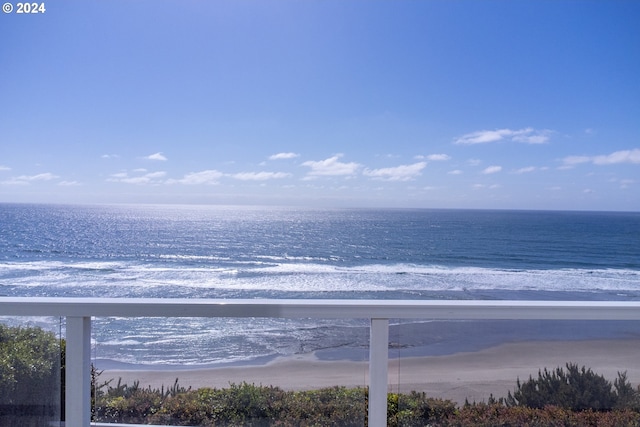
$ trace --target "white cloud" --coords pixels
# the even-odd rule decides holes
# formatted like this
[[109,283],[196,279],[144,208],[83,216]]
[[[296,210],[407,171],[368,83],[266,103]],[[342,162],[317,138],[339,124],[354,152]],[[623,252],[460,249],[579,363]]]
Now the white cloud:
[[565,168],[574,166],[578,164],[587,163],[592,163],[596,165],[608,165],[628,163],[633,164],[640,164],[640,149],[636,148],[636,149],[617,151],[606,155],[588,156],[569,156],[562,159]]
[[518,174],[522,174],[529,173],[533,172],[537,170],[537,168],[533,166],[528,166],[530,167],[525,167],[515,170],[514,173]]
[[517,142],[532,144],[542,144],[547,142],[552,131],[548,130],[536,130],[531,127],[517,130],[507,129],[484,130],[468,133],[459,137],[454,140],[454,144],[468,145],[481,144],[500,141],[506,139]]
[[29,182],[27,181],[18,180],[14,178],[10,178],[10,179],[2,181],[0,181],[0,184],[9,186],[10,185],[29,185]]
[[151,179],[155,179],[164,177],[166,174],[166,172],[162,171],[156,171],[158,172],[154,172],[146,174],[145,177],[147,177]]
[[630,187],[631,185],[635,183],[635,180],[629,179],[623,179],[619,182],[621,190],[622,189],[626,189]]
[[24,176],[17,177],[17,179],[29,181],[47,181],[59,178],[58,176],[51,173],[43,173],[35,175],[29,176],[22,175]]
[[530,134],[524,134],[514,135],[512,139],[513,141],[518,142],[529,144],[544,144],[549,141],[549,137],[550,131],[539,131],[538,133]]
[[140,185],[155,184],[159,184],[163,182],[159,179],[166,175],[167,172],[161,171],[147,173],[139,176],[129,176],[127,172],[123,172],[112,174],[110,178],[106,181],[113,182],[119,182],[123,183]]
[[591,158],[587,156],[568,156],[563,159],[563,162],[565,166],[572,166],[583,163],[587,163],[591,161]]
[[101,156],[101,158],[106,159],[110,159],[119,158],[119,155],[115,154],[105,154]]
[[15,177],[12,177],[8,180],[2,181],[2,184],[7,185],[28,185],[32,182],[41,181],[51,181],[60,177],[51,173],[40,173],[42,174],[30,175],[23,175]]
[[219,179],[225,175],[223,173],[216,170],[205,170],[203,171],[190,173],[185,175],[182,179],[173,179],[167,180],[167,183],[172,184],[176,183],[188,185],[216,185],[219,183]]
[[269,156],[269,160],[275,160],[290,159],[299,157],[299,154],[290,152],[281,152],[283,153],[279,153]]
[[493,142],[501,140],[511,132],[510,130],[506,129],[499,130],[489,131],[488,130],[478,131],[466,134],[458,138],[453,142],[456,144],[462,144],[466,145],[486,143]]
[[425,162],[420,162],[409,165],[402,165],[394,167],[376,169],[372,170],[366,168],[363,173],[366,176],[389,181],[407,181],[415,179],[415,177],[421,175],[421,171],[426,167],[427,163]]
[[479,159],[470,159],[466,162],[471,166],[477,166],[481,164],[483,162]]
[[421,171],[427,166],[427,162],[420,162],[410,165],[402,165],[388,168],[374,169],[365,169],[363,174],[372,178],[379,179],[386,181],[410,181],[421,175]]
[[162,161],[166,161],[168,160],[166,156],[164,156],[161,152],[157,152],[146,157],[144,158],[148,160]]
[[0,171],[7,171],[11,170],[11,168],[6,166],[0,165]]
[[57,184],[60,186],[66,186],[70,187],[83,185],[80,182],[76,181],[62,181]]
[[502,167],[501,166],[497,166],[493,165],[495,166],[490,166],[486,168],[482,171],[482,174],[493,174],[502,171]]
[[446,154],[431,154],[426,156],[426,159],[432,161],[446,161],[451,159],[451,156],[450,156]]
[[459,175],[463,174],[463,171],[458,169],[457,170],[453,170],[448,172],[448,174],[453,175]]
[[264,181],[272,179],[281,179],[286,178],[292,175],[288,173],[278,172],[243,172],[230,175],[231,177],[239,180],[248,181]]
[[472,187],[475,189],[496,189],[501,188],[501,185],[497,184],[488,185],[480,184],[474,184]]
[[606,165],[623,163],[640,164],[640,149],[629,150],[617,151],[608,155],[603,155],[593,157],[593,163],[597,165]]
[[307,161],[301,164],[304,166],[310,167],[311,171],[308,173],[308,177],[327,176],[346,176],[355,174],[361,166],[360,164],[354,162],[344,163],[339,161],[343,154],[338,154],[325,160],[315,161]]
[[147,177],[141,176],[140,177],[136,177],[124,178],[120,180],[120,182],[130,184],[142,185],[149,184],[151,183],[151,179]]

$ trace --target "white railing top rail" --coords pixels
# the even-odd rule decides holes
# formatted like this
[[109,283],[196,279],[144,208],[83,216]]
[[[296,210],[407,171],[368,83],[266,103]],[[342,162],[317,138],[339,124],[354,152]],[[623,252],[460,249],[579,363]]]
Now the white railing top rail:
[[125,298],[68,298],[46,297],[0,297],[0,315],[12,316],[135,317],[261,317],[284,318],[388,318],[419,318],[456,320],[487,319],[497,320],[502,319],[597,320],[640,320],[640,301],[529,301],[445,300],[338,300],[316,299],[173,299]]

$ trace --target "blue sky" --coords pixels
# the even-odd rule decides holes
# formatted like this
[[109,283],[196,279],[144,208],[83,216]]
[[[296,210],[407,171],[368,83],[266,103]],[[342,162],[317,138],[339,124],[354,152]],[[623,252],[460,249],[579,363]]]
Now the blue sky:
[[0,202],[253,204],[370,207],[560,209],[640,211],[640,24],[640,2],[631,0],[411,1],[320,0],[316,1],[93,0],[89,2],[59,0],[46,2],[46,13],[37,15],[0,14]]

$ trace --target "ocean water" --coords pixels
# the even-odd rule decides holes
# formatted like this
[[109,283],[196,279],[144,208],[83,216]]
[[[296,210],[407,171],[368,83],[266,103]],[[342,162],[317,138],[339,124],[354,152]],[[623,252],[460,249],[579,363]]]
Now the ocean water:
[[[440,210],[301,209],[265,207],[158,206],[92,206],[0,204],[0,296],[221,298],[470,299],[617,300],[640,299],[640,213]],[[276,356],[316,351],[324,357],[353,357],[367,348],[368,325],[357,320],[279,319],[136,319],[102,318],[94,320],[94,356],[104,366],[171,364],[183,366],[259,361]],[[448,324],[445,334],[441,324],[427,320],[416,322],[397,322],[391,330],[407,354],[447,352],[457,348],[455,342],[471,345],[480,334],[476,328],[491,329],[492,335],[476,345],[520,339],[543,332],[544,338],[611,335],[610,329],[597,324],[579,327],[569,324],[549,329],[543,322],[522,324],[517,329],[512,322]],[[634,333],[626,327],[618,328],[621,334]]]

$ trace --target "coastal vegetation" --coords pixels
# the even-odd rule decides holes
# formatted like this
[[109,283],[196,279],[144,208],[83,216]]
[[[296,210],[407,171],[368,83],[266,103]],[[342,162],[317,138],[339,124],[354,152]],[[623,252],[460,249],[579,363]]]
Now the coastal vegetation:
[[61,342],[53,333],[32,327],[11,327],[0,324],[0,425],[16,427],[35,427],[44,425],[60,417],[62,379],[61,370]]
[[[231,385],[221,389],[203,388],[195,390],[181,387],[177,379],[171,388],[141,388],[137,382],[131,386],[106,382],[96,386],[95,420],[105,422],[165,424],[180,426],[360,426],[367,425],[367,389],[338,387],[307,391],[286,391],[276,387],[244,383]],[[523,382],[517,379],[515,390],[505,398],[490,397],[487,402],[467,402],[460,407],[451,401],[429,397],[425,393],[413,392],[407,394],[389,393],[388,398],[387,425],[393,427],[439,426],[443,427],[512,426],[535,427],[576,426],[640,426],[640,390],[632,387],[623,372],[613,383],[589,369],[569,363],[563,368],[540,371],[537,379],[531,378]]]
[[[366,388],[335,387],[305,391],[287,391],[278,387],[241,383],[222,388],[191,389],[180,385],[177,378],[172,386],[158,388],[143,387],[137,382],[130,384],[99,380],[102,372],[92,369],[92,404],[94,421],[184,426],[360,426],[367,425],[368,392]],[[462,405],[418,392],[388,394],[388,426],[437,426],[448,427],[487,426],[522,426],[527,427],[558,426],[640,426],[640,389],[632,386],[623,372],[612,382],[586,367],[568,363],[563,367],[539,371],[537,377],[523,381],[516,379],[514,391],[505,397],[490,396],[486,402],[466,402]],[[64,387],[64,344],[52,333],[36,328],[11,327],[0,325],[0,424],[21,427],[41,426],[60,417],[64,399],[60,392]]]

